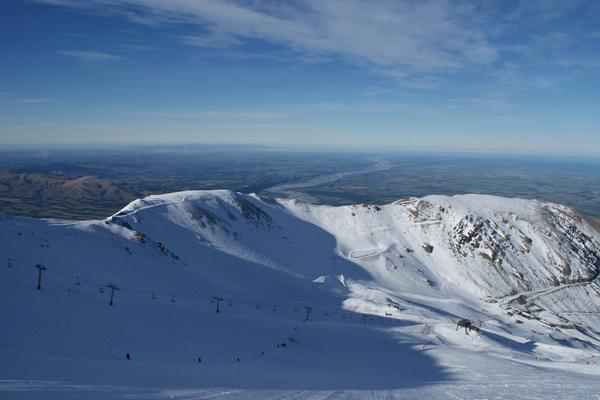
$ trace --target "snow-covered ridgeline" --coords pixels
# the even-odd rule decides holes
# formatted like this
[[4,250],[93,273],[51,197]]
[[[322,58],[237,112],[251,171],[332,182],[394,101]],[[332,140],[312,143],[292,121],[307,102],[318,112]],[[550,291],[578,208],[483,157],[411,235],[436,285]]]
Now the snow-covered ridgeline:
[[[223,363],[238,357],[253,358],[272,341],[302,335],[296,325],[309,305],[324,325],[316,333],[303,332],[309,344],[302,350],[328,353],[309,338],[352,331],[365,314],[379,317],[371,322],[382,327],[379,318],[409,325],[405,328],[393,328],[393,334],[441,348],[481,351],[538,362],[584,362],[594,359],[600,346],[600,289],[597,278],[600,267],[600,234],[569,207],[538,201],[478,195],[410,197],[387,205],[317,206],[288,199],[274,200],[227,191],[191,191],[141,198],[104,221],[69,222],[0,216],[1,256],[27,266],[2,269],[1,289],[4,303],[16,305],[2,310],[2,341],[17,354],[7,358],[20,360],[22,351],[55,355],[72,348],[76,357],[99,358],[130,348],[153,363],[187,359],[191,350]],[[224,315],[230,315],[226,332],[212,321],[215,305],[208,302],[214,296],[236,300]],[[98,293],[98,282],[113,282],[121,285],[114,314],[106,314],[106,293]],[[469,317],[483,329],[481,338],[466,338],[453,329],[457,318]],[[42,292],[33,290],[36,262],[48,266]],[[57,341],[39,342],[36,333],[40,329]],[[146,341],[138,341],[139,333],[156,330]],[[384,345],[377,357],[387,357]],[[159,325],[159,319],[175,329]],[[82,277],[80,286],[73,277]],[[175,349],[165,343],[178,343]],[[77,314],[76,325],[70,319]]]
[[[295,275],[313,279],[320,275],[341,273],[351,278],[354,271],[345,271],[330,261],[332,253],[361,267],[358,275],[366,271],[372,277],[383,275],[386,281],[396,281],[400,285],[417,270],[424,279],[442,286],[460,284],[473,294],[503,297],[515,292],[534,291],[557,285],[592,281],[600,268],[598,233],[572,210],[560,205],[531,200],[511,199],[480,195],[447,196],[429,196],[422,199],[405,199],[388,205],[318,206],[290,200],[273,201],[226,191],[208,192],[185,192],[147,198],[133,203],[117,214],[113,220],[162,240],[161,228],[155,229],[155,225],[166,223],[187,232],[194,232],[196,239],[222,250]],[[322,243],[327,236],[331,243]]]

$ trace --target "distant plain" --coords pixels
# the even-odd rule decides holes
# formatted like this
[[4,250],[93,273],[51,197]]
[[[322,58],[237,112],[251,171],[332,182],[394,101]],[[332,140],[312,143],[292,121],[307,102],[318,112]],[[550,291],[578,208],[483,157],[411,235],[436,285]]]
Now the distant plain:
[[172,146],[168,147],[142,147],[122,149],[29,149],[0,151],[0,211],[16,215],[73,219],[103,218],[113,214],[133,199],[148,195],[186,190],[227,189],[273,197],[296,197],[314,203],[336,205],[356,203],[388,203],[404,197],[437,194],[483,193],[511,197],[536,198],[568,205],[596,219],[600,218],[600,160],[577,158],[528,157],[522,156],[430,153],[369,153],[322,151],[290,151],[276,148],[212,146]]

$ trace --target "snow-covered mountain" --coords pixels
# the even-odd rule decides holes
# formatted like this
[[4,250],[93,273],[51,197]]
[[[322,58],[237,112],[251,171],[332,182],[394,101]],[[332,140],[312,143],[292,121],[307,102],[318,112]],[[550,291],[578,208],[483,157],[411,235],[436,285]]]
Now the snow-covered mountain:
[[[266,398],[308,390],[317,396],[396,392],[406,398],[480,395],[515,396],[514,379],[542,380],[551,384],[520,388],[541,396],[554,396],[558,384],[567,395],[593,398],[600,369],[600,234],[595,226],[570,208],[546,202],[480,195],[436,196],[403,199],[387,205],[318,206],[291,200],[275,200],[227,191],[191,191],[149,197],[135,201],[105,221],[72,222],[0,216],[0,254],[6,265],[0,270],[2,303],[0,349],[3,355],[0,391],[17,396],[24,381],[58,381],[57,397],[88,390],[95,395],[167,393],[183,398],[228,397],[228,390],[244,390],[247,397]],[[468,317],[481,331],[479,335],[456,329],[456,321]],[[111,282],[118,287],[112,308],[108,303]],[[42,264],[42,289],[37,291],[38,263]],[[52,384],[39,384],[40,390],[52,393]],[[122,361],[128,352],[134,360]]]

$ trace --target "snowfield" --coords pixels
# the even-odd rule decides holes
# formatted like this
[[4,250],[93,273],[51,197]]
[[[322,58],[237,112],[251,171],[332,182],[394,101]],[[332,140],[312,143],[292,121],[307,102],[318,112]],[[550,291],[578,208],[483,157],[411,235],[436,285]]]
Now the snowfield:
[[[227,191],[188,191],[138,199],[107,220],[78,222],[0,216],[0,398],[15,399],[283,399],[458,398],[599,399],[600,393],[600,233],[572,209],[552,203],[481,195],[439,196],[403,199],[387,205],[317,206],[293,200],[275,200]],[[480,332],[457,328],[457,321],[467,317]]]

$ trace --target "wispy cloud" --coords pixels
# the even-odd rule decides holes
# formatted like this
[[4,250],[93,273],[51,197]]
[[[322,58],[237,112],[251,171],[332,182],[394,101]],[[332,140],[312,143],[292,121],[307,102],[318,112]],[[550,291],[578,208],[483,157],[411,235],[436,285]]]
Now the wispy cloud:
[[169,111],[154,112],[146,111],[133,111],[127,112],[124,114],[138,115],[153,116],[161,118],[176,119],[212,119],[214,118],[222,120],[232,119],[247,120],[267,120],[284,118],[290,115],[288,113],[280,111],[258,110],[190,110],[173,110]]
[[242,43],[236,36],[228,34],[215,32],[211,32],[209,33],[193,35],[187,35],[181,36],[181,40],[186,44],[193,46],[204,47],[218,48],[231,47]]
[[12,101],[12,103],[17,104],[44,104],[56,102],[56,99],[51,98],[39,97],[32,97],[28,98],[19,98]]
[[162,112],[157,114],[158,116],[168,118],[214,118],[225,119],[229,118],[242,119],[255,119],[257,120],[282,118],[287,116],[287,114],[283,112],[271,111],[234,111],[212,110],[206,110],[208,111],[188,112]]
[[366,2],[357,0],[308,0],[301,3],[291,2],[237,2],[221,0],[192,1],[186,0],[160,1],[156,0],[41,0],[47,3],[75,7],[84,10],[123,15],[133,21],[152,24],[169,23],[184,23],[198,25],[200,34],[183,36],[182,40],[188,44],[199,46],[226,46],[248,40],[261,40],[277,45],[282,45],[294,52],[311,57],[338,57],[408,82],[419,75],[419,81],[435,81],[422,75],[450,72],[463,69],[471,65],[487,65],[495,62],[499,56],[497,50],[490,43],[473,7],[445,0],[417,2],[384,0],[368,3],[368,12],[365,12]]
[[117,60],[122,59],[120,56],[108,53],[95,51],[73,50],[59,50],[58,53],[64,56],[70,57],[84,62],[101,62]]
[[[417,88],[436,88],[452,74],[488,71],[490,76],[498,76],[506,63],[518,63],[526,81],[529,74],[535,74],[538,66],[564,58],[569,60],[569,64],[596,68],[597,58],[583,55],[596,53],[596,49],[583,46],[577,39],[577,24],[557,24],[566,15],[574,16],[573,23],[595,3],[575,0],[519,1],[502,3],[490,2],[475,4],[468,0],[381,0],[377,1],[349,0],[256,1],[232,0],[36,0],[43,3],[74,8],[83,12],[124,17],[134,22],[149,25],[185,25],[188,33],[178,36],[183,43],[193,46],[241,52],[245,44],[260,41],[270,44],[270,49],[293,54],[296,60],[305,62],[341,60]],[[108,60],[118,56],[102,53],[69,51],[68,55],[88,61]],[[558,25],[575,32],[560,32]],[[256,53],[256,48],[248,46],[248,50]],[[557,62],[556,67],[567,67]]]
[[158,49],[155,47],[143,45],[133,44],[121,44],[118,46],[124,49],[136,51],[150,51]]

